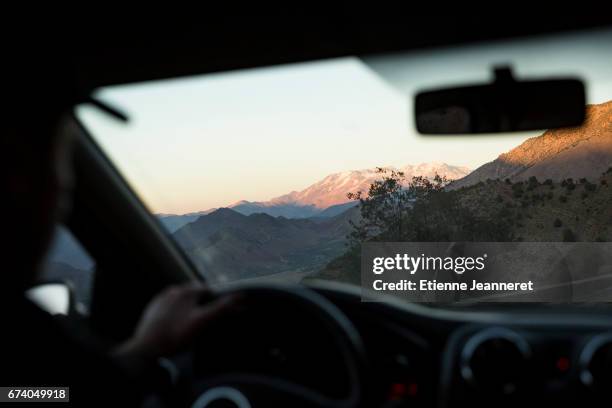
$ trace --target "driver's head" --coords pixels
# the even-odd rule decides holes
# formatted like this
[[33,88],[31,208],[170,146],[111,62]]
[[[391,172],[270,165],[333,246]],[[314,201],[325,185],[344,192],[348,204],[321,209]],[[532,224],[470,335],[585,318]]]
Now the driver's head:
[[62,131],[62,110],[46,104],[40,107],[32,106],[15,111],[4,121],[0,143],[0,187],[2,190],[1,211],[4,221],[3,233],[5,238],[1,287],[11,290],[20,290],[33,282],[51,239],[55,224],[68,205],[72,183],[71,154],[71,142],[67,132]]

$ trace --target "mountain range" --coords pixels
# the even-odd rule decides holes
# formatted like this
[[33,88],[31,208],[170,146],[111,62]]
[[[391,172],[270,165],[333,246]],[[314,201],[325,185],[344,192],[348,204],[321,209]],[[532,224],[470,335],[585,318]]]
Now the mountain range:
[[[347,193],[361,191],[367,192],[371,183],[380,178],[375,168],[370,169],[355,170],[332,174],[300,191],[293,191],[287,194],[262,202],[240,201],[226,207],[244,215],[262,213],[275,217],[296,218],[307,218],[316,217],[325,218],[337,216],[358,203],[347,198]],[[469,173],[469,168],[440,163],[424,163],[417,165],[407,165],[400,168],[390,167],[386,168],[404,172],[407,182],[414,176],[421,176],[432,178],[437,174],[455,180],[465,176]],[[170,232],[174,232],[183,226],[217,209],[209,210],[181,215],[167,214],[157,214],[162,223]]]
[[[380,177],[375,168],[334,173],[300,191],[293,191],[289,193],[264,202],[257,202],[241,201],[229,207],[246,215],[254,213],[264,213],[274,216],[283,216],[289,218],[304,218],[316,216],[331,216],[336,215],[342,211],[332,211],[331,207],[345,204],[350,201],[347,197],[347,193],[361,191],[367,192],[370,185]],[[402,171],[408,181],[414,176],[421,176],[432,178],[437,174],[442,175],[454,180],[466,176],[470,170],[465,167],[455,166],[443,163],[423,163],[416,165],[407,165],[401,168],[389,167],[384,168]],[[337,210],[345,209],[347,207],[338,207]]]
[[162,224],[171,234],[183,226],[198,219],[200,216],[208,214],[216,210],[217,209],[211,209],[209,210],[178,215],[176,214],[156,214],[157,217]]
[[354,219],[360,215],[357,208],[350,209],[335,217],[306,219],[291,219],[283,217],[273,217],[267,214],[260,213],[245,215],[228,208],[221,208],[209,214],[201,216],[195,221],[185,225],[174,233],[175,239],[205,275],[210,271],[210,277],[217,281],[228,281],[245,278],[251,278],[281,273],[309,273],[321,267],[344,250],[346,237],[350,230],[349,220]]
[[[228,207],[183,215],[161,214],[157,216],[202,272],[214,271],[214,279],[223,281],[270,276],[284,276],[301,277],[316,271],[345,250],[346,239],[351,230],[350,221],[356,221],[360,216],[356,201],[347,199],[347,193],[368,190],[371,183],[381,178],[376,169],[364,169],[332,174],[300,191],[295,191],[264,202],[241,201]],[[437,174],[453,179],[463,177],[470,171],[466,168],[440,163],[431,163],[392,169],[404,172],[407,182],[414,176],[433,178]]]

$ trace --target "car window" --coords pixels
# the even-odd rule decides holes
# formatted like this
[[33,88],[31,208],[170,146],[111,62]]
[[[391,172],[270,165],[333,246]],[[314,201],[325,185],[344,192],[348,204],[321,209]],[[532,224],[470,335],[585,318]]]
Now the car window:
[[[104,88],[97,97],[123,109],[132,117],[129,124],[116,123],[84,105],[77,114],[142,199],[207,279],[215,283],[268,280],[295,283],[324,279],[360,285],[361,244],[378,241],[443,242],[462,241],[491,242],[611,242],[612,112],[612,34],[609,30],[371,57],[354,57]],[[587,88],[587,122],[580,128],[476,136],[424,137],[415,132],[411,100],[418,89],[487,81],[494,65],[511,65],[518,77],[581,77]],[[602,266],[601,276],[612,273]]]
[[50,249],[43,265],[42,272],[39,277],[39,282],[44,282],[61,281],[70,283],[74,292],[76,302],[81,306],[79,310],[87,313],[91,304],[91,300],[93,280],[93,276],[95,268],[95,262],[83,247],[76,237],[66,228],[60,225],[56,228]]

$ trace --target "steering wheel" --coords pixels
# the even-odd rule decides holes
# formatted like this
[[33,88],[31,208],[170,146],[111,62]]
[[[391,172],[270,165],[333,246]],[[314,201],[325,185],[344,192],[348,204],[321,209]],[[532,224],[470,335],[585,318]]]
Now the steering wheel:
[[[228,407],[247,408],[262,406],[353,408],[363,405],[363,390],[366,362],[366,356],[361,336],[353,324],[340,309],[324,297],[305,287],[286,287],[267,285],[250,285],[223,289],[219,295],[236,294],[240,296],[240,310],[210,325],[193,349],[186,354],[178,356],[173,361],[180,374],[173,395],[180,395],[180,406],[198,408]],[[278,347],[269,347],[274,342],[281,343]],[[297,361],[298,368],[291,365]]]

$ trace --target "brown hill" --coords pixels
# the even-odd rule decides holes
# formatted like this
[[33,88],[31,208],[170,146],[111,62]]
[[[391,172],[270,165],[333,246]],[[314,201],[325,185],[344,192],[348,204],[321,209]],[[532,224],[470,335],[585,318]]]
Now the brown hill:
[[513,181],[525,180],[532,176],[536,177],[540,180],[550,179],[558,181],[568,178],[580,179],[585,178],[592,180],[596,179],[612,165],[612,100],[603,104],[587,106],[587,117],[585,122],[581,127],[550,130],[539,136],[531,138],[509,152],[502,154],[495,160],[480,167],[465,177],[451,184],[453,189],[475,184],[488,179],[504,179],[508,178]]
[[345,250],[346,236],[350,230],[349,221],[359,215],[356,207],[334,217],[319,219],[290,219],[283,217],[274,217],[261,213],[247,216],[227,208],[221,208],[211,213],[199,217],[196,221],[186,224],[174,233],[176,240],[202,271],[215,271],[207,276],[224,282],[239,279],[260,277],[274,274],[294,272],[305,273],[316,270]]
[[[441,192],[443,194],[456,197],[460,205],[478,218],[496,222],[496,225],[508,231],[509,241],[544,242],[556,242],[571,241],[586,242],[601,241],[608,242],[612,241],[612,168],[590,181],[585,179],[557,182],[548,181],[542,182],[535,179],[513,183],[497,180],[490,180],[457,190]],[[360,284],[360,248],[353,248],[331,261],[317,273],[306,278],[338,281],[356,284]],[[451,236],[440,241],[462,241],[461,236]],[[445,212],[444,208],[432,208],[430,218],[436,218],[434,211]],[[485,242],[488,238],[475,236],[474,241]],[[407,237],[406,241],[414,240]]]

